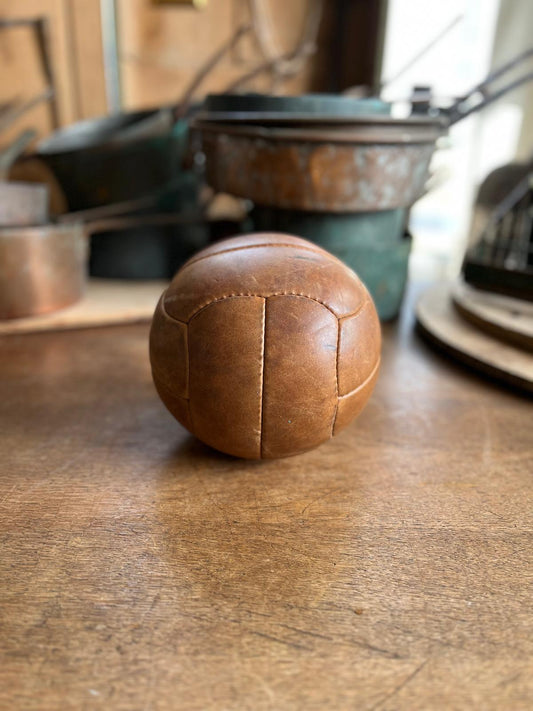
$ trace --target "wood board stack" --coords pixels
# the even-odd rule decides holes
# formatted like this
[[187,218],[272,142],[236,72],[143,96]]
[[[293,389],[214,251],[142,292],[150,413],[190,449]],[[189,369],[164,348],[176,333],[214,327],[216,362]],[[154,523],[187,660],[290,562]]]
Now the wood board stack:
[[454,357],[493,379],[503,382],[529,392],[533,392],[533,302],[488,292],[472,287],[462,280],[452,283],[437,284],[424,293],[417,304],[416,314],[419,329],[430,341]]

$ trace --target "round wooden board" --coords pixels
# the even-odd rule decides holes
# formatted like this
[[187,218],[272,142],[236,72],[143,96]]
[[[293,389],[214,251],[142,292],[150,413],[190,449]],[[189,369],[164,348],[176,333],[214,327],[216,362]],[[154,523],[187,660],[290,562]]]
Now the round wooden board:
[[464,318],[483,330],[499,338],[533,352],[533,303],[526,301],[480,290],[467,284],[462,280],[458,280],[452,287],[452,298],[455,306]]
[[424,293],[417,304],[416,313],[418,325],[428,338],[454,357],[489,376],[525,390],[533,393],[533,356],[522,349],[506,343],[478,329],[462,318],[453,306],[452,299],[453,286],[449,284],[437,284]]

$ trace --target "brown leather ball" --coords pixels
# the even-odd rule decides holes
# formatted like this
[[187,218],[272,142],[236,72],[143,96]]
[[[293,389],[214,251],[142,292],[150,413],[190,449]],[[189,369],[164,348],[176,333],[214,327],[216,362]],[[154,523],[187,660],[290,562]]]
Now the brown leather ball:
[[364,408],[376,381],[380,360],[380,325],[372,299],[355,273],[323,249],[303,239],[282,234],[256,234],[224,240],[198,253],[181,268],[157,304],[150,335],[150,355],[154,382],[161,399],[178,421],[203,442],[225,453],[251,459],[285,457],[309,450],[338,433]]

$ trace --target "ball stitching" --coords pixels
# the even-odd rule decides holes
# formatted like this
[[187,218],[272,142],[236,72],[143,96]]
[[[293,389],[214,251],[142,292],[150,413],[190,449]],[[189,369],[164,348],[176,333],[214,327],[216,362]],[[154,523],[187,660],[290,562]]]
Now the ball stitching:
[[260,383],[261,390],[259,404],[259,420],[260,424],[259,439],[259,457],[263,458],[263,413],[264,391],[265,352],[266,350],[266,314],[267,298],[264,298],[263,302],[262,319],[262,349],[261,360]]
[[[335,378],[335,394],[336,404],[331,429],[331,437],[333,437],[337,418],[340,400],[353,395],[371,381],[380,365],[380,357],[377,361],[369,376],[353,390],[343,395],[339,394],[339,365],[341,330],[341,321],[347,318],[355,318],[361,312],[368,302],[366,298],[357,311],[352,314],[339,318],[328,305],[319,300],[304,294],[286,291],[262,296],[257,294],[241,293],[224,295],[218,299],[214,299],[198,308],[186,323],[178,320],[168,314],[164,306],[164,298],[162,302],[162,308],[169,319],[184,324],[187,328],[187,388],[190,393],[190,355],[189,346],[190,342],[188,328],[190,321],[204,309],[213,304],[235,297],[243,297],[262,298],[264,302],[262,321],[262,331],[263,337],[261,371],[260,375],[261,379],[260,416],[260,457],[262,457],[263,438],[262,433],[262,427],[264,392],[264,378],[266,327],[266,301],[272,296],[293,296],[310,300],[320,304],[335,316],[337,325],[337,336]],[[194,426],[190,401],[190,397],[186,397],[191,428],[194,432]]]
[[331,431],[331,437],[335,436],[334,435],[334,430],[336,422],[338,410],[339,402],[339,364],[340,342],[341,326],[339,317],[337,320],[337,338],[336,353],[335,376],[335,393],[336,401],[334,413],[332,422]]

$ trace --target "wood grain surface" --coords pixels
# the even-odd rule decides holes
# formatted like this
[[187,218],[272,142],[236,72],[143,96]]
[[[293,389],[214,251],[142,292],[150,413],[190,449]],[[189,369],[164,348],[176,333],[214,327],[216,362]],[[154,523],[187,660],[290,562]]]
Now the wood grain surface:
[[432,351],[413,334],[410,313],[401,324],[385,327],[382,374],[368,406],[354,425],[314,452],[284,460],[249,463],[220,455],[197,442],[177,425],[158,400],[149,373],[146,324],[59,333],[5,336],[0,339],[2,466],[0,470],[0,709],[192,709],[350,709],[367,710],[466,709],[523,710],[532,708],[531,526],[532,402],[477,378]]

